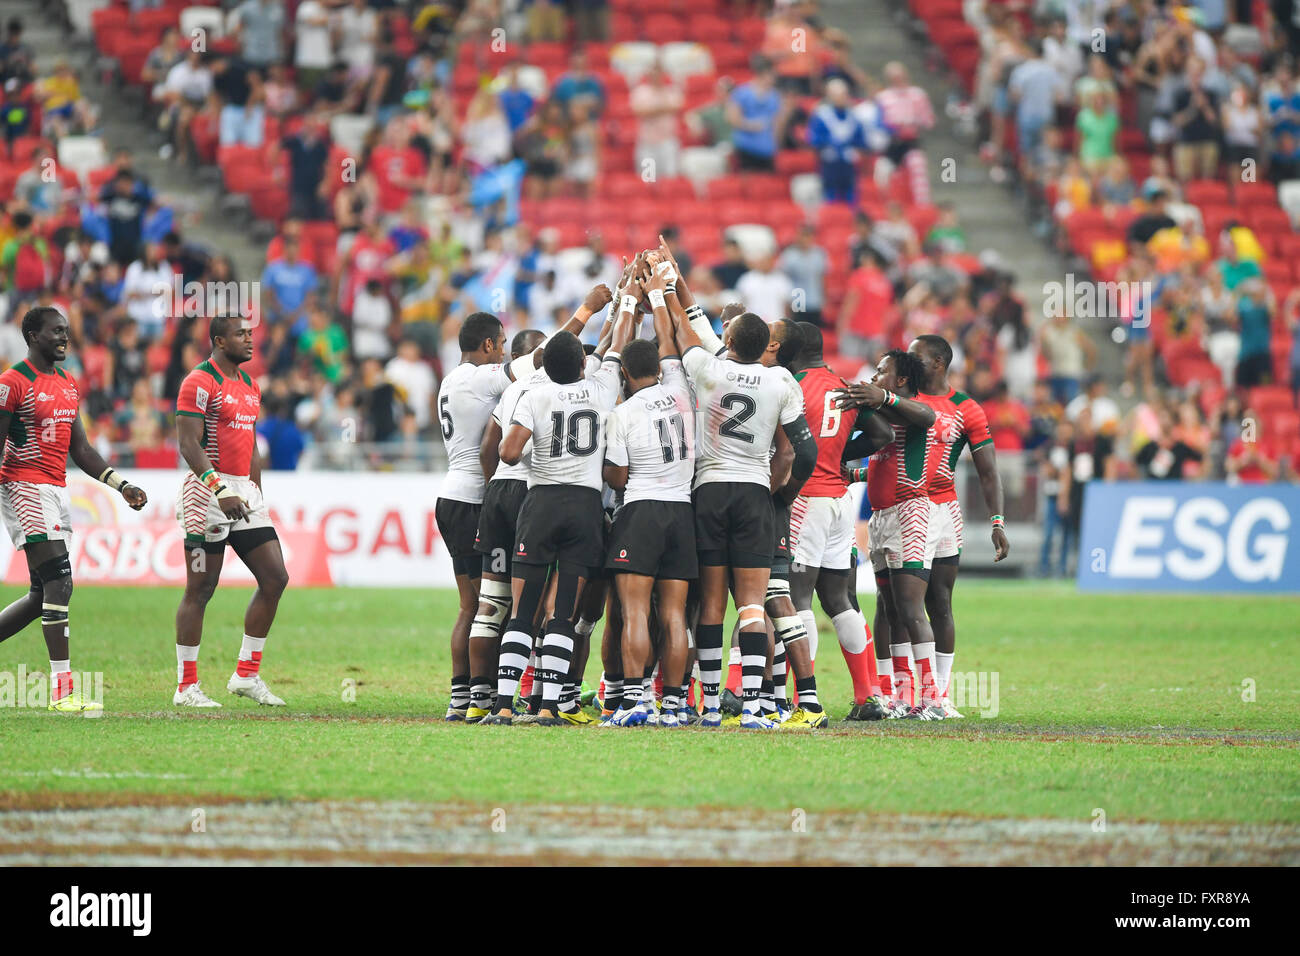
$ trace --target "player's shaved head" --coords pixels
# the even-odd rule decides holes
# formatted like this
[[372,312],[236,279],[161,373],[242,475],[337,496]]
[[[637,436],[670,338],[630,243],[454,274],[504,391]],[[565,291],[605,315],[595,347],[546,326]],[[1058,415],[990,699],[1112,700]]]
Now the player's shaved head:
[[582,343],[575,335],[566,331],[559,331],[547,343],[543,352],[543,367],[551,381],[561,384],[569,384],[579,381],[582,377],[585,355]]
[[789,319],[781,319],[771,325],[769,332],[771,339],[779,343],[776,355],[777,364],[787,369],[802,351],[802,338],[797,324]]
[[824,361],[824,340],[821,328],[813,323],[801,322],[798,325],[801,341],[800,360],[804,366],[821,365]]
[[921,351],[927,363],[936,363],[943,372],[947,371],[951,364],[953,356],[951,345],[941,336],[934,334],[923,334],[916,337],[909,347],[909,352]]
[[640,380],[657,378],[659,369],[659,358],[658,347],[647,339],[634,339],[625,347],[620,356],[624,373],[627,378]]
[[742,362],[757,362],[767,347],[771,333],[768,324],[759,316],[751,312],[747,312],[732,320],[726,329],[727,343],[730,348]]
[[25,313],[21,322],[21,330],[25,342],[30,345],[33,337],[39,335],[43,330],[47,322],[53,319],[62,318],[62,314],[56,308],[49,306],[36,306]]
[[209,324],[209,335],[210,343],[215,347],[218,338],[228,338],[233,330],[232,324],[237,325],[239,318],[233,316],[221,314],[213,317]]
[[541,330],[525,329],[514,336],[511,342],[511,358],[515,359],[532,352],[541,344],[545,337]]
[[495,342],[498,336],[503,334],[501,322],[496,316],[485,312],[475,312],[466,317],[461,326],[458,336],[458,343],[462,353],[471,353],[479,351],[486,342]]

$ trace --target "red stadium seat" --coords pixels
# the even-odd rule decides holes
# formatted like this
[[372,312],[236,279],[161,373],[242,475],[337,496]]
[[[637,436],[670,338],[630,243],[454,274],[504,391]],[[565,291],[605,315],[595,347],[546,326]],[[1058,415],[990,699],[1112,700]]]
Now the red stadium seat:
[[1206,204],[1227,204],[1231,202],[1227,186],[1222,182],[1215,180],[1193,180],[1184,185],[1184,196],[1187,202],[1200,206]]
[[1276,187],[1272,183],[1264,182],[1254,183],[1237,183],[1234,190],[1234,201],[1241,206],[1276,206],[1278,202]]

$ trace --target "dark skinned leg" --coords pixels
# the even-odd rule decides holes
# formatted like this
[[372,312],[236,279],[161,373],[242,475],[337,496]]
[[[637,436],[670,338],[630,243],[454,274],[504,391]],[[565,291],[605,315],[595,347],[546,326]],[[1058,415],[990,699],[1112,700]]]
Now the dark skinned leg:
[[[770,566],[755,568],[733,568],[733,585],[738,609],[753,606],[763,608],[770,574]],[[749,616],[742,615],[739,637],[742,650],[742,669],[746,657],[755,658],[754,647],[760,655],[767,643],[766,622],[761,612],[756,618],[750,612],[746,612]],[[759,692],[761,685],[761,673],[759,679],[760,687],[751,686],[743,687],[745,707],[755,713],[759,712],[758,701],[755,695]],[[751,648],[750,654],[745,653],[747,646]]]
[[951,607],[952,595],[958,571],[957,563],[945,564],[936,562],[932,569],[925,600],[925,606],[933,632],[937,653],[952,654],[955,647],[955,625]]
[[[65,613],[56,621],[43,621],[42,629],[50,661],[60,661],[69,659],[69,645],[67,617]],[[31,567],[38,568],[52,559],[60,558],[68,553],[66,543],[60,540],[28,543],[24,549]],[[72,591],[72,578],[68,576],[44,583],[41,598],[43,603],[64,607],[68,606]]]
[[[927,580],[914,574],[900,572],[891,574],[891,592],[897,608],[897,618],[903,633],[894,639],[900,643],[903,636],[912,644],[915,657],[917,644],[933,643],[934,636],[925,612],[925,595],[928,585]],[[933,687],[922,686],[923,699],[933,694]],[[923,672],[919,677],[924,682],[928,678]]]
[[[652,577],[644,575],[621,573],[615,577],[616,589],[623,612],[623,626],[621,640],[621,658],[625,680],[625,695],[628,683],[640,683],[651,655],[649,624],[650,605],[654,582]],[[639,685],[632,695],[640,701]]]
[[680,688],[686,681],[688,661],[688,643],[686,629],[686,597],[689,584],[682,580],[659,580],[655,585],[661,638],[660,649],[660,667],[665,687]]
[[43,585],[36,574],[37,565],[33,562],[31,553],[24,548],[31,578],[31,585],[27,593],[0,611],[0,643],[20,631],[33,621],[40,618],[43,604]]
[[181,646],[196,647],[201,644],[205,607],[215,592],[224,560],[224,551],[210,554],[201,547],[186,549],[186,584],[176,615],[176,643]]
[[479,582],[477,577],[472,577],[468,574],[456,574],[456,581],[459,601],[457,615],[453,624],[450,639],[453,679],[453,684],[464,682],[466,695],[472,673],[469,649],[469,632],[479,605]]
[[253,574],[257,583],[257,587],[245,613],[244,625],[245,633],[251,637],[266,638],[274,620],[279,601],[289,581],[280,542],[273,538],[261,544],[243,556],[242,560]]

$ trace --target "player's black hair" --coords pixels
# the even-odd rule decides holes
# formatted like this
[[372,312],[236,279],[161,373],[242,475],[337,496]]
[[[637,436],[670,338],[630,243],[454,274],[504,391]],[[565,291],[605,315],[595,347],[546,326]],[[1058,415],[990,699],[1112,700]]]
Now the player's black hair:
[[821,328],[814,323],[800,322],[798,326],[801,339],[801,359],[805,365],[821,364],[824,360],[824,340]]
[[904,350],[895,348],[887,351],[884,356],[893,360],[896,377],[907,380],[907,388],[914,393],[918,391],[920,383],[924,376],[924,370],[918,358],[914,355]]
[[511,342],[511,359],[518,358],[535,350],[545,337],[539,330],[525,329],[515,334]]
[[747,312],[730,321],[728,331],[731,347],[738,358],[745,362],[757,362],[768,345],[771,333],[768,324],[759,316],[751,312]]
[[769,334],[779,341],[777,352],[777,363],[782,367],[788,368],[802,350],[802,336],[796,323],[788,319],[780,319],[770,327]]
[[633,339],[622,351],[621,360],[624,373],[628,379],[640,379],[655,378],[658,374],[659,356],[657,346],[645,339]]
[[470,353],[478,351],[485,342],[493,342],[502,331],[501,321],[495,316],[485,312],[475,312],[466,317],[461,326],[458,336],[458,344],[462,353]]
[[930,356],[938,360],[945,371],[949,368],[953,357],[953,352],[950,344],[942,336],[928,333],[917,336],[916,341],[920,342]]
[[38,306],[29,310],[24,314],[21,324],[21,329],[24,340],[30,345],[33,337],[41,332],[48,319],[61,317],[61,313],[56,308],[49,306]]
[[582,344],[576,336],[566,331],[559,331],[546,344],[543,354],[543,367],[551,381],[561,384],[568,384],[576,382],[582,378],[585,356]]
[[214,347],[218,337],[226,337],[231,334],[231,328],[230,323],[235,320],[235,317],[223,314],[220,314],[212,317],[209,324],[209,336],[210,342]]

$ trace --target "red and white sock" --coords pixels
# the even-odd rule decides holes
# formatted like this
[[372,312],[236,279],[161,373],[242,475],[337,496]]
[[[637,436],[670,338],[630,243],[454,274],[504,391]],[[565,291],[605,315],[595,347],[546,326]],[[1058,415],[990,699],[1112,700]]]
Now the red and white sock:
[[738,640],[733,638],[729,654],[729,663],[726,688],[730,690],[737,696],[741,696],[742,686],[742,664],[741,653]]
[[912,671],[912,646],[910,642],[906,644],[891,644],[891,656],[893,664],[894,680],[894,698],[902,701],[907,708],[913,706],[914,698],[914,683]]
[[198,682],[197,663],[199,652],[199,645],[189,646],[176,644],[178,692],[183,692],[185,688]]
[[870,679],[868,673],[868,658],[874,658],[874,651],[868,646],[863,618],[858,611],[850,608],[832,617],[832,623],[852,680],[855,704],[862,704],[871,693]]
[[955,653],[937,653],[935,654],[936,666],[936,679],[941,697],[947,697]]
[[241,677],[249,677],[259,672],[263,651],[267,638],[256,638],[244,633],[238,660],[236,674]]
[[912,644],[913,653],[917,666],[921,704],[930,704],[937,703],[940,695],[936,684],[936,675],[934,641]]
[[55,661],[50,659],[50,677],[51,701],[58,701],[72,693],[73,685],[70,660]]
[[891,658],[877,658],[876,661],[879,677],[880,692],[886,698],[892,698],[893,692],[893,662]]

